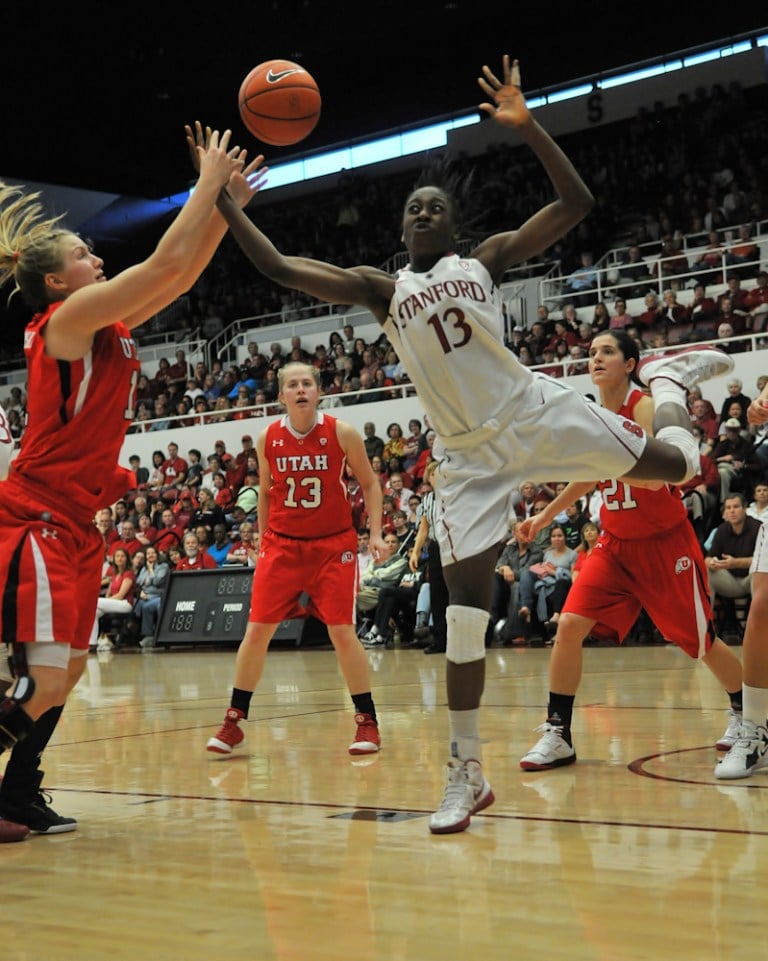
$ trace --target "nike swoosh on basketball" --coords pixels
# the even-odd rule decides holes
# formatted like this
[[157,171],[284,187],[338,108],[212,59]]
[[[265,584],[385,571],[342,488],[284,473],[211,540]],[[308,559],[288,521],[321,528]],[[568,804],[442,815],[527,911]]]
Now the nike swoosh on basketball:
[[269,69],[265,78],[267,83],[277,83],[282,79],[293,74],[303,72],[301,68],[290,68],[276,73]]

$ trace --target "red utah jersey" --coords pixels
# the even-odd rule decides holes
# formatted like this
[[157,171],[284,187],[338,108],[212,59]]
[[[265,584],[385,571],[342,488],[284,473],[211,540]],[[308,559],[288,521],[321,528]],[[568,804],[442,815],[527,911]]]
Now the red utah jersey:
[[350,529],[352,525],[352,517],[345,479],[346,456],[337,438],[337,419],[319,411],[315,425],[306,435],[298,435],[290,426],[287,414],[267,427],[264,451],[270,466],[269,508],[268,527],[275,532],[290,537],[305,539],[321,538]]
[[[635,539],[646,538],[656,533],[669,530],[687,518],[687,511],[680,496],[666,485],[656,490],[633,486],[615,479],[599,482],[603,502],[600,513],[600,528],[620,539]],[[639,389],[631,388],[618,414],[634,420],[635,405],[646,395]]]
[[90,351],[82,358],[75,361],[56,360],[46,354],[42,331],[50,318],[63,302],[58,302],[35,316],[26,329],[24,343],[28,372],[28,421],[18,457],[13,462],[11,476],[44,494],[60,491],[65,480],[67,502],[81,509],[84,517],[92,517],[97,510],[111,504],[136,482],[133,472],[118,466],[118,460],[128,426],[134,419],[135,393],[140,366],[135,342],[124,323],[116,323],[95,333]]

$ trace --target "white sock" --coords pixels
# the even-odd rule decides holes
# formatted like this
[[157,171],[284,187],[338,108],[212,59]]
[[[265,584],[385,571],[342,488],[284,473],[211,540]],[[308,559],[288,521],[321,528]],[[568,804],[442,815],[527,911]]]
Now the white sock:
[[677,448],[685,459],[686,469],[685,476],[680,478],[676,483],[682,483],[688,480],[700,471],[700,454],[697,442],[692,433],[684,427],[677,425],[670,425],[661,428],[655,435],[657,439]]
[[450,754],[462,761],[475,760],[482,764],[482,749],[479,732],[479,708],[463,711],[449,710],[451,735]]
[[768,689],[755,687],[743,684],[742,688],[743,694],[743,718],[752,722],[757,725],[766,726],[766,719],[768,716]]
[[656,408],[665,403],[674,403],[682,407],[687,410],[687,395],[683,388],[675,381],[667,378],[662,375],[653,379],[649,386],[650,391]]

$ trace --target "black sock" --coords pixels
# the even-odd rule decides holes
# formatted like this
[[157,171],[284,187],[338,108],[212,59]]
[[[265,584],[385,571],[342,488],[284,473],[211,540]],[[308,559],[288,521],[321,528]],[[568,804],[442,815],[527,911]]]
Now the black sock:
[[2,780],[2,792],[17,792],[36,791],[39,786],[38,770],[42,754],[52,736],[62,714],[64,705],[49,708],[35,723],[30,733],[24,740],[17,743],[11,752]]
[[235,688],[233,688],[231,698],[230,707],[234,708],[242,712],[244,719],[247,719],[251,700],[253,692]]
[[563,737],[570,746],[571,738],[570,732],[575,695],[564,695],[550,692],[548,704],[548,721],[554,725],[563,728]]
[[371,692],[367,692],[351,696],[357,713],[361,713],[368,714],[376,722],[377,718],[374,703],[372,697]]
[[743,713],[743,698],[742,689],[740,689],[736,692],[728,692],[728,696],[730,701],[730,705],[732,710],[739,713]]

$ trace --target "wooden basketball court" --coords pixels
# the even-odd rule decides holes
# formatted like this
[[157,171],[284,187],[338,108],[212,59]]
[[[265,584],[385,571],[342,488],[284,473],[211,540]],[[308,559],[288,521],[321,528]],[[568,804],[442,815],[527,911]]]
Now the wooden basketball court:
[[44,763],[56,810],[79,818],[78,832],[0,846],[4,883],[4,956],[11,961],[246,961],[452,961],[682,959],[754,960],[768,956],[763,927],[768,871],[768,772],[743,782],[716,783],[714,742],[726,728],[727,701],[708,671],[672,647],[588,648],[574,727],[579,763],[553,772],[523,773],[517,760],[536,740],[546,701],[548,650],[489,650],[483,726],[486,769],[498,800],[461,835],[431,837],[426,821],[442,795],[447,736],[443,659],[408,649],[370,652],[384,747],[377,759],[352,760],[345,751],[353,735],[352,709],[330,649],[273,650],[253,703],[244,752],[221,761],[203,750],[227,707],[235,650],[201,649],[90,655],[87,673],[73,694]]

